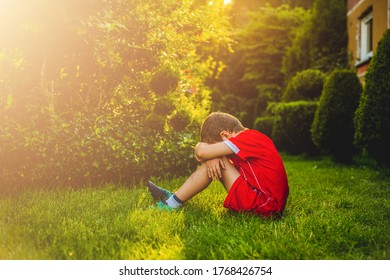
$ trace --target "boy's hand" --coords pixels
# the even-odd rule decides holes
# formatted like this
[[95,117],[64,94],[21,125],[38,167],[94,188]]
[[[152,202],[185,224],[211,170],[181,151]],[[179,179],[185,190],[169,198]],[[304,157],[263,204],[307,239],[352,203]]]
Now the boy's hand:
[[213,180],[219,180],[221,177],[222,179],[222,173],[221,168],[224,169],[225,169],[225,165],[222,159],[223,158],[213,158],[215,159],[207,160],[205,163],[207,170],[209,178],[210,178]]

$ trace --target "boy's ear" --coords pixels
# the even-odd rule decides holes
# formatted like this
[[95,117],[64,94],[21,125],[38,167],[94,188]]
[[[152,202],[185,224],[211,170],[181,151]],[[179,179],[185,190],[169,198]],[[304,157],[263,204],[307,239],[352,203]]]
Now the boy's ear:
[[224,130],[225,131],[221,131],[220,134],[220,135],[222,139],[225,138],[229,138],[227,137],[231,134],[230,133]]

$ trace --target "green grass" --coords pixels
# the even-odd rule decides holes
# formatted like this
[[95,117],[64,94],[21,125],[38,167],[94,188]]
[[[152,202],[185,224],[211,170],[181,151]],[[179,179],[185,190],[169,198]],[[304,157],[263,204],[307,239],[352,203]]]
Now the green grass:
[[[349,166],[338,165],[327,159],[305,159],[301,157],[284,156],[290,184],[290,194],[284,217],[280,220],[268,220],[247,214],[234,214],[221,207],[226,194],[220,183],[215,183],[188,203],[181,212],[174,213],[164,212],[148,209],[152,202],[145,187],[125,187],[110,185],[97,188],[87,188],[75,190],[33,190],[11,193],[0,197],[0,259],[117,259],[309,259],[390,259],[390,170],[379,169],[362,163]],[[169,181],[159,181],[166,188],[179,186],[185,179],[176,179]]]

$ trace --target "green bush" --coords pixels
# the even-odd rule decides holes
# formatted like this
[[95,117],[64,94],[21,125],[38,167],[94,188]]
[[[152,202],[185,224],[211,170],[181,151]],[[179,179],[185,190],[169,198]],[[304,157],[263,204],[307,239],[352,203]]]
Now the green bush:
[[[182,176],[194,169],[196,161],[193,157],[193,148],[197,141],[200,124],[207,112],[206,102],[195,109],[195,101],[173,92],[171,97],[166,96],[154,99],[152,94],[148,96],[138,88],[147,87],[147,83],[140,78],[134,81],[127,79],[116,87],[109,102],[100,110],[87,108],[79,112],[70,112],[66,115],[60,115],[43,109],[41,113],[36,112],[33,118],[26,119],[23,124],[4,114],[6,122],[0,124],[0,150],[1,166],[0,181],[6,185],[75,185],[79,186],[106,182],[129,183],[152,176]],[[183,113],[182,104],[194,108]],[[170,119],[171,113],[172,108],[179,112]],[[169,104],[169,100],[174,100],[178,104]]]
[[153,75],[150,84],[151,89],[157,94],[157,95],[162,96],[168,93],[168,92],[177,88],[179,81],[179,75],[177,74],[169,68],[167,67],[162,67]]
[[165,122],[165,117],[162,115],[160,115],[155,113],[151,113],[145,117],[145,127],[146,129],[150,129],[156,132],[162,133],[164,132]]
[[285,91],[282,97],[282,102],[288,102],[302,100],[318,100],[321,94],[326,75],[320,71],[312,69],[308,69],[300,72],[295,75],[289,82]]
[[191,119],[189,115],[184,111],[178,111],[172,118],[169,122],[173,129],[173,130],[178,132],[182,131],[191,124]]
[[[73,34],[66,33],[72,43],[60,48],[41,42],[43,52],[35,52],[28,40],[23,44],[11,39],[0,51],[0,187],[17,185],[34,186],[63,186],[91,184],[98,185],[103,182],[131,184],[135,180],[158,176],[166,177],[187,175],[197,163],[193,154],[193,149],[199,137],[200,124],[209,112],[211,106],[209,81],[223,69],[217,50],[230,48],[229,27],[225,12],[216,18],[216,5],[202,6],[191,6],[185,1],[168,0],[161,4],[151,0],[138,1],[116,1],[114,7],[110,1],[103,1],[87,13],[72,15],[65,1],[60,1],[58,11],[53,17],[60,27]],[[29,24],[29,20],[23,20],[16,25],[10,25],[11,33],[19,31],[31,39],[35,33],[31,29],[19,28]],[[53,24],[43,19],[42,31]],[[76,30],[83,30],[82,34]]]
[[390,134],[390,48],[390,30],[387,30],[378,45],[377,51],[374,56],[365,77],[366,85],[357,111],[355,115],[355,127],[356,125],[355,141],[357,145],[367,150],[368,154],[377,161],[387,166],[390,166],[390,142],[389,138]]
[[175,108],[175,107],[172,100],[171,100],[165,96],[159,98],[156,103],[154,109],[154,113],[158,114],[159,115],[166,116],[170,115]]
[[254,128],[264,134],[270,137],[272,136],[272,132],[274,121],[274,117],[272,116],[266,116],[264,117],[260,117],[256,118]]
[[353,143],[354,131],[353,117],[358,105],[359,99],[362,91],[362,87],[359,80],[354,71],[350,70],[341,70],[339,69],[332,72],[325,84],[324,88],[315,117],[312,128],[312,132],[313,142],[322,150],[329,153],[334,157],[336,161],[343,162],[351,162],[354,151]]
[[272,133],[272,137],[278,149],[285,151],[292,154],[306,153],[310,154],[314,154],[316,150],[311,138],[310,130],[317,107],[317,102],[311,101],[295,101],[297,102],[281,103],[277,104],[273,109],[275,116],[275,120]]

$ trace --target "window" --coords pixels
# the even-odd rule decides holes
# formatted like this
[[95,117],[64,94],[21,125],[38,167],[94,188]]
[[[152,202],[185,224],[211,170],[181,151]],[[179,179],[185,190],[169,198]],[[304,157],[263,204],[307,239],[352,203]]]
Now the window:
[[361,21],[360,31],[361,29],[360,38],[360,61],[365,61],[372,57],[373,53],[373,18],[372,11],[370,11],[370,12],[363,17],[362,17],[360,23]]

